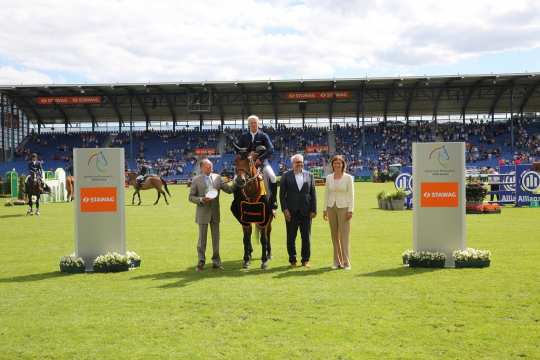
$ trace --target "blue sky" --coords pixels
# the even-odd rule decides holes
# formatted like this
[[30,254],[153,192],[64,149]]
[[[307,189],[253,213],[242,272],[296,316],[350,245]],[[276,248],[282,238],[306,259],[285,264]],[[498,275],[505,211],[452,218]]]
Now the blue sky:
[[284,0],[262,1],[249,0],[231,1],[206,0],[188,3],[170,0],[149,2],[140,0],[96,0],[92,2],[45,0],[3,3],[3,13],[10,14],[9,21],[0,22],[0,84],[73,83],[216,81],[349,77],[386,77],[414,75],[435,75],[540,72],[540,3],[528,0],[498,1],[478,0],[474,1],[456,0],[449,2],[430,0],[403,1],[395,0],[320,0],[290,1]]

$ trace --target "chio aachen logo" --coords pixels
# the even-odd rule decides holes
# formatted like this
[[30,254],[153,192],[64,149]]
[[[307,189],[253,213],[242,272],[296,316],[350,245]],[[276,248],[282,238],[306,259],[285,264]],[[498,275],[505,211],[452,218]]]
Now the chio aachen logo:
[[90,168],[91,164],[94,164],[98,172],[103,173],[107,170],[108,162],[105,156],[102,151],[101,151],[94,153],[89,157],[88,161],[88,165]]
[[395,185],[396,189],[404,191],[408,193],[412,193],[413,182],[413,178],[411,174],[409,173],[402,173],[396,177],[395,181]]
[[522,190],[530,192],[534,192],[538,189],[540,188],[540,176],[537,172],[528,170],[524,172],[521,176],[521,186]]
[[436,159],[440,165],[444,168],[447,168],[450,158],[448,151],[445,146],[444,144],[443,146],[437,147],[432,150],[429,155],[429,159]]

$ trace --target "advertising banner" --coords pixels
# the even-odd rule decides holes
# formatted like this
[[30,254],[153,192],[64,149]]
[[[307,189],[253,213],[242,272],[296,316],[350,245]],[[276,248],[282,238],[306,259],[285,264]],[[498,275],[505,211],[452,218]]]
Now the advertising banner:
[[77,148],[73,150],[74,160],[75,188],[75,255],[83,258],[86,264],[87,270],[91,270],[93,262],[97,256],[113,251],[124,255],[126,251],[125,242],[125,229],[124,190],[125,179],[124,168],[124,148]]
[[465,210],[466,201],[465,192],[465,144],[461,142],[437,142],[433,143],[413,143],[413,244],[416,251],[443,252],[446,256],[446,267],[454,266],[452,255],[453,251],[466,248],[466,233]]

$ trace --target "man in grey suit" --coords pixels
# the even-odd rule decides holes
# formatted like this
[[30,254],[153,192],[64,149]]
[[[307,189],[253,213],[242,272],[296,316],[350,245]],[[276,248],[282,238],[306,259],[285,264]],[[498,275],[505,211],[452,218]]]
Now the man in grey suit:
[[[203,271],[206,259],[205,256],[208,228],[208,224],[210,224],[212,239],[213,256],[212,257],[213,268],[219,269],[223,269],[219,252],[219,230],[220,214],[219,195],[220,189],[231,194],[234,190],[234,186],[223,182],[221,176],[212,172],[213,168],[212,162],[208,159],[203,159],[200,163],[201,174],[193,178],[191,185],[189,197],[189,201],[197,205],[195,221],[199,226],[199,237],[197,246],[198,258],[198,264],[196,268],[197,271]],[[207,196],[212,189],[217,196],[213,197]]]
[[311,223],[316,214],[316,196],[314,178],[310,172],[304,170],[303,156],[300,154],[295,154],[291,159],[293,170],[288,171],[281,177],[280,188],[280,204],[286,220],[287,238],[287,249],[291,266],[295,267],[297,263],[295,241],[299,227],[302,241],[301,252],[301,260],[302,266],[309,267],[310,251]]

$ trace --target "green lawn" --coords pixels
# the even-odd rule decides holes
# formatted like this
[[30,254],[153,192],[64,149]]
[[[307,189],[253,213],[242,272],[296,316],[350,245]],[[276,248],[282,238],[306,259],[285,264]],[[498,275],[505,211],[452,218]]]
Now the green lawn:
[[[152,206],[155,192],[143,193],[143,207],[127,206],[127,247],[143,257],[141,269],[124,273],[65,275],[58,272],[59,257],[74,251],[72,204],[44,204],[41,217],[25,217],[25,207],[0,207],[0,359],[38,358],[43,359],[101,358],[242,359],[485,359],[540,358],[540,234],[540,209],[505,208],[501,215],[467,215],[468,246],[491,249],[492,267],[484,269],[409,269],[401,266],[401,252],[412,245],[412,211],[388,212],[376,209],[375,194],[382,189],[391,189],[391,184],[359,183],[356,189],[357,206],[352,229],[352,271],[331,270],[332,256],[328,225],[319,213],[312,228],[312,269],[288,269],[283,216],[276,219],[272,238],[274,258],[266,271],[258,269],[258,259],[249,271],[240,270],[242,251],[241,229],[228,210],[232,197],[222,193],[222,231],[221,252],[226,270],[195,273],[197,228],[194,222],[194,205],[187,201],[188,189],[184,186],[170,186],[173,196],[171,205]],[[255,254],[260,257],[260,245],[255,245]],[[323,188],[318,188],[321,205]]]

